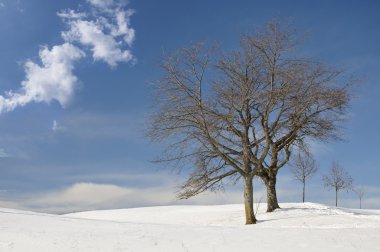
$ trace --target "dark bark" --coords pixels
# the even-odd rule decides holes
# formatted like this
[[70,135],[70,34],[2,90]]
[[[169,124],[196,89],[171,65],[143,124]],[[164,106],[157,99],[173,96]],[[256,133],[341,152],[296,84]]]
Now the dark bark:
[[253,203],[253,186],[252,177],[248,177],[244,178],[244,194],[245,210],[246,220],[246,224],[256,224],[256,220],[254,212]]
[[276,209],[280,208],[278,203],[276,191],[276,175],[272,175],[274,176],[268,176],[264,181],[266,186],[267,192],[267,212],[272,212]]
[[336,208],[338,205],[338,189],[335,190],[336,194],[336,203],[335,201],[336,204]]

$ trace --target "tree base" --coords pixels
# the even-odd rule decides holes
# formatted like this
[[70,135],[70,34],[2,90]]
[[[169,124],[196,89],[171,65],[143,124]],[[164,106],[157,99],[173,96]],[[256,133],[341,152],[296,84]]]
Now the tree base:
[[270,206],[268,203],[267,212],[272,212],[277,209],[280,209],[280,206],[278,204],[274,206]]

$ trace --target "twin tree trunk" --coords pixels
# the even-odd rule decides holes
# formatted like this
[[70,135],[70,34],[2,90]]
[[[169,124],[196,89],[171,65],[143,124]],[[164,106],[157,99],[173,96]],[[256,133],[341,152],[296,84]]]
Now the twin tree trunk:
[[[248,177],[244,178],[244,200],[245,206],[246,224],[256,224],[257,221],[255,215],[254,211],[253,192],[253,178],[251,177]],[[273,176],[269,176],[263,179],[266,186],[267,192],[267,212],[272,212],[276,209],[280,208],[278,202],[276,192],[276,177],[275,175]]]
[[244,178],[244,196],[245,210],[246,220],[246,224],[256,224],[256,220],[254,211],[253,200],[253,178],[249,176]]
[[272,212],[276,209],[280,208],[278,202],[276,192],[276,175],[272,175],[274,176],[269,176],[264,179],[264,182],[266,186],[267,192],[267,212]]

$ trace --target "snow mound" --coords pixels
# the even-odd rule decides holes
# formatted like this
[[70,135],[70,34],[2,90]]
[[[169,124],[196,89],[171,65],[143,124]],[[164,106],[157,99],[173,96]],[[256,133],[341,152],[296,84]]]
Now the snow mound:
[[281,208],[272,213],[265,213],[266,204],[261,204],[258,209],[258,216],[259,221],[257,225],[244,225],[244,209],[242,205],[192,206],[166,206],[81,212],[64,215],[50,215],[10,209],[0,209],[0,251],[160,251],[302,251],[306,250],[312,251],[380,251],[380,210],[361,210],[337,208],[311,203],[298,204],[294,203],[280,204]]
[[[190,205],[180,206],[167,206],[121,209],[113,210],[91,211],[68,214],[65,216],[87,219],[111,221],[135,223],[166,224],[206,226],[241,226],[245,221],[245,217],[243,212],[243,206],[238,203],[233,205],[203,206]],[[370,212],[367,210],[360,211],[341,208],[329,207],[324,205],[312,203],[288,203],[281,204],[281,208],[272,213],[266,213],[266,205],[262,204],[257,208],[258,212],[257,216],[260,226],[278,226],[276,225],[291,227],[329,227],[346,228],[362,226],[367,227],[372,225],[372,221],[362,221],[362,219],[374,220],[380,221],[380,210]],[[347,217],[353,217],[352,221],[347,222]]]

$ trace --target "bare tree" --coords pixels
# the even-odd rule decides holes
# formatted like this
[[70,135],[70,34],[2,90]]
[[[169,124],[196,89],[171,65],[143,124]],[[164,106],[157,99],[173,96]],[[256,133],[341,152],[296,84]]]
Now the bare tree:
[[314,176],[318,169],[316,163],[316,161],[312,158],[310,153],[305,152],[303,153],[299,152],[295,155],[294,160],[291,164],[291,170],[294,177],[294,178],[302,183],[302,202],[305,202],[305,194],[306,180]]
[[338,192],[342,190],[347,190],[347,191],[352,188],[353,179],[352,178],[340,165],[338,161],[333,161],[328,174],[327,175],[323,175],[324,186],[327,188],[331,188],[335,190],[335,205],[338,206]]
[[153,114],[149,132],[150,137],[154,140],[167,142],[168,148],[159,161],[172,162],[176,168],[190,169],[189,179],[182,185],[178,194],[179,198],[188,198],[207,190],[215,191],[223,188],[224,183],[235,183],[242,178],[244,185],[244,198],[247,224],[255,223],[253,204],[252,180],[256,175],[261,178],[267,189],[267,212],[279,208],[276,192],[276,180],[278,171],[289,161],[292,148],[297,145],[302,146],[308,138],[326,140],[337,138],[337,125],[341,120],[350,99],[346,81],[342,76],[342,72],[320,63],[294,56],[295,41],[294,32],[275,21],[268,24],[265,30],[252,35],[242,36],[240,49],[229,53],[224,53],[199,43],[179,50],[165,57],[161,66],[164,73],[162,79],[156,83],[156,110]]
[[353,190],[356,195],[358,196],[360,204],[359,205],[361,210],[362,206],[362,199],[365,194],[366,194],[366,190],[362,187],[355,187]]

